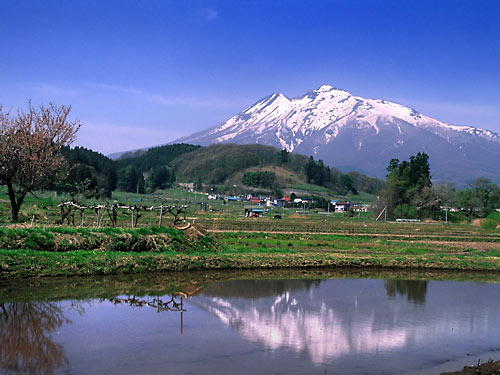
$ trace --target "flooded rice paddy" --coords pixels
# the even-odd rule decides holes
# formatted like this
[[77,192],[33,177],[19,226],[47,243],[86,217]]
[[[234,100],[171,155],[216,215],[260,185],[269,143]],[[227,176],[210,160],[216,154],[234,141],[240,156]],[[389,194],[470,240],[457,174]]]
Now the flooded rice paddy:
[[475,364],[477,355],[483,355],[483,363],[491,356],[498,361],[500,345],[500,284],[474,281],[415,279],[413,275],[370,275],[366,278],[348,274],[298,272],[280,275],[247,273],[205,273],[174,275],[151,275],[81,279],[29,280],[0,282],[0,373],[7,374],[234,374],[428,374],[448,370],[459,370],[465,364]]

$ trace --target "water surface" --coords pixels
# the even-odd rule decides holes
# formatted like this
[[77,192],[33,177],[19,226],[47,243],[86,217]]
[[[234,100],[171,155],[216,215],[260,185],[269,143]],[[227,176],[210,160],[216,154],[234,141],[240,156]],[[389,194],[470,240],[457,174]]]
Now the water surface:
[[43,296],[36,297],[32,285],[26,285],[28,298],[21,298],[24,288],[22,283],[0,284],[2,290],[0,306],[0,373],[111,374],[206,374],[223,373],[254,374],[400,374],[421,373],[447,361],[500,349],[500,283],[423,280],[345,278],[323,279],[291,279],[289,273],[286,279],[267,280],[224,277],[219,282],[210,282],[210,275],[191,283],[187,277],[177,284],[163,274],[148,284],[145,278],[117,279],[120,287],[111,288],[113,278],[99,279],[96,285],[82,289],[78,279],[61,280],[46,284],[41,288]]

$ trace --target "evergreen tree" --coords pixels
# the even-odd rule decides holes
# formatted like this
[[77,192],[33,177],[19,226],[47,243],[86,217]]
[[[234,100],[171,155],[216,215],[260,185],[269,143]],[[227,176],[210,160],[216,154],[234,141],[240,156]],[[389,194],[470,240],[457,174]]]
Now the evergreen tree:
[[122,170],[117,184],[119,189],[123,191],[137,193],[145,193],[144,184],[144,179],[142,173],[138,171],[132,166],[128,166]]
[[167,168],[164,166],[156,166],[150,169],[147,183],[149,188],[153,190],[161,189],[165,189],[166,186],[169,181],[169,174]]
[[412,212],[413,205],[419,217],[425,209],[433,205],[433,198],[429,195],[430,189],[426,189],[432,187],[429,160],[429,155],[420,152],[415,156],[411,156],[409,160],[400,162],[398,159],[392,159],[387,168],[388,173],[385,194],[385,199],[389,217],[393,217],[395,212],[399,214]]
[[111,195],[113,191],[117,188],[117,173],[115,165],[111,164],[106,166],[103,172],[104,176],[103,189],[103,195],[108,198],[111,198]]
[[283,165],[289,161],[289,157],[290,153],[285,149],[282,149],[279,153],[279,159]]

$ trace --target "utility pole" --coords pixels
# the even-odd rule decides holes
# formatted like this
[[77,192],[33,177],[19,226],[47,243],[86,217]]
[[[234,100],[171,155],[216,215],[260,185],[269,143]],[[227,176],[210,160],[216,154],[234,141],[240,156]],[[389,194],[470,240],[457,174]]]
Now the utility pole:
[[189,187],[190,186],[186,185],[186,195],[185,202],[184,219],[184,223],[186,223],[186,215],[187,209],[188,195]]
[[384,207],[384,208],[377,217],[376,220],[377,222],[385,211],[385,221],[387,221],[387,206]]

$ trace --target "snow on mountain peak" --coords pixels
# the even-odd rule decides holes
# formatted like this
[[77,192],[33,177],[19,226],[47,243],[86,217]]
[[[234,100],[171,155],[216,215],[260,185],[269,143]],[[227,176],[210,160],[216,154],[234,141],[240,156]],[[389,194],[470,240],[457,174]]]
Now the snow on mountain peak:
[[314,91],[321,92],[330,91],[335,88],[333,88],[333,87],[327,84],[325,84],[321,85],[317,90]]
[[476,177],[484,176],[500,182],[500,166],[491,160],[500,160],[500,134],[470,126],[451,125],[422,114],[411,108],[391,101],[359,97],[329,85],[322,85],[302,96],[289,99],[281,93],[274,93],[260,100],[216,127],[176,140],[181,142],[205,145],[224,142],[243,144],[255,143],[269,145],[307,155],[314,155],[329,165],[362,170],[380,177],[385,176],[387,163],[392,158],[406,158],[413,153],[427,152],[433,161],[433,175],[437,180],[466,182]]
[[[217,142],[229,141],[245,134],[245,137],[271,132],[281,146],[291,151],[309,135],[320,130],[325,132],[324,142],[328,143],[335,138],[345,126],[368,130],[372,129],[377,135],[380,131],[382,126],[390,126],[395,121],[403,121],[409,125],[427,130],[440,135],[447,131],[457,131],[478,134],[475,128],[449,125],[419,113],[411,108],[392,102],[384,100],[369,99],[353,96],[346,91],[324,84],[317,89],[309,92],[301,97],[290,99],[280,93],[274,93],[266,97],[239,114],[234,116],[219,127],[213,130],[211,134],[218,133]],[[491,135],[483,131],[478,131],[483,137]],[[397,124],[398,133],[402,133],[402,128]]]
[[421,114],[409,107],[386,100],[368,99],[352,95],[347,91],[325,84],[303,96],[290,99],[280,93],[272,93],[220,125],[196,136],[196,140],[208,136],[212,143],[226,142],[274,144],[292,151],[305,142],[313,135],[316,143],[328,144],[336,139],[340,133],[347,131],[362,131],[366,136],[379,134],[382,130],[401,137],[413,127],[430,132],[449,141],[462,134],[479,137],[500,142],[500,134],[468,126],[450,125]]

